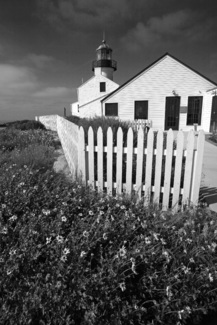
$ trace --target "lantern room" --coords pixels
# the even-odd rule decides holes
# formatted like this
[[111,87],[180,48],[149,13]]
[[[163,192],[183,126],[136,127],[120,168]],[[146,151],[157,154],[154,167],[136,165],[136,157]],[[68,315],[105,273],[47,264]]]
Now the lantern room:
[[101,45],[96,49],[96,60],[93,61],[92,66],[92,71],[94,71],[95,75],[101,74],[102,75],[112,80],[113,80],[113,72],[117,70],[117,62],[114,60],[112,60],[112,50],[105,40],[103,40]]

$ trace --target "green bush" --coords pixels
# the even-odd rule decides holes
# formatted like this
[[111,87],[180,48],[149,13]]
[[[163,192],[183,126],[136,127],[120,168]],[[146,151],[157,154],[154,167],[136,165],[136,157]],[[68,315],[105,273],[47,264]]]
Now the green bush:
[[0,324],[83,324],[118,324],[145,324],[164,325],[185,324],[187,320],[199,320],[200,316],[214,307],[217,299],[217,248],[217,219],[210,214],[209,210],[193,209],[174,215],[170,212],[163,212],[151,206],[145,208],[142,202],[138,204],[124,197],[115,198],[100,195],[76,182],[69,184],[53,171],[42,172],[27,167],[19,168],[15,165],[3,166],[0,171],[0,222],[1,226],[0,249]]
[[44,125],[39,121],[33,120],[23,120],[19,121],[16,121],[8,123],[7,122],[7,127],[10,128],[22,130],[27,130],[40,129],[44,130],[46,129]]

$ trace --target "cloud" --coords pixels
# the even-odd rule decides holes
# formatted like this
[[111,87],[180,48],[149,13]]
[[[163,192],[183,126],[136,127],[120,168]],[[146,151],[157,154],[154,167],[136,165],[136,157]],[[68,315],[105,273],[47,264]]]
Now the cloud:
[[60,97],[72,95],[72,89],[71,89],[64,87],[48,87],[44,89],[35,93],[33,96],[36,97],[45,98]]
[[120,23],[120,19],[125,20],[131,18],[131,12],[128,0],[109,0],[111,1],[103,0],[72,0],[48,0],[46,1],[42,0],[38,0],[37,5],[37,14],[40,19],[47,22],[57,29],[61,30],[65,30],[68,25],[73,26],[74,30],[85,31],[83,30],[93,31],[97,28],[104,28],[109,26],[109,30],[115,27],[113,26]]
[[146,24],[142,22],[138,22],[135,28],[131,30],[123,37],[121,41],[129,51],[135,51],[139,50],[143,47],[157,47],[168,41],[168,40],[173,41],[183,36],[188,28],[191,21],[193,14],[189,11],[185,10],[181,10],[176,12],[167,14],[160,17],[153,17],[148,20]]
[[39,80],[31,68],[13,65],[11,64],[0,64],[0,120],[15,120],[27,118],[33,119],[35,115],[58,114],[62,114],[63,107],[67,107],[72,102],[75,95],[75,89],[59,86],[49,86]]
[[28,55],[27,56],[25,59],[25,63],[28,63],[39,69],[43,69],[44,68],[49,67],[54,64],[56,60],[53,57],[41,54],[41,55],[36,54],[32,53]]
[[0,64],[0,93],[4,95],[9,94],[18,95],[22,90],[22,94],[24,92],[28,92],[35,89],[36,85],[37,82],[35,77],[29,69],[25,67],[18,67],[13,65],[7,64]]

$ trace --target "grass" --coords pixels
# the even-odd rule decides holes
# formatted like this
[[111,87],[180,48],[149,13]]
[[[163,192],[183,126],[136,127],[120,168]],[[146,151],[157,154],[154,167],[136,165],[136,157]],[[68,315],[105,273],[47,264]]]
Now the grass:
[[[137,204],[135,200],[125,196],[113,197],[98,193],[83,185],[77,180],[69,183],[62,174],[57,174],[50,168],[56,143],[51,132],[43,131],[13,131],[14,138],[16,145],[10,140],[10,145],[6,146],[7,137],[12,140],[11,130],[6,129],[0,140],[0,212],[0,324],[36,324],[117,325],[169,325],[196,324],[204,314],[215,308],[217,299],[217,230],[217,218],[207,208],[197,207],[175,214],[170,211],[163,212],[156,207],[151,205],[144,207],[142,202]],[[35,151],[37,145],[38,159],[33,163],[30,157]],[[17,141],[18,136],[22,141]]]

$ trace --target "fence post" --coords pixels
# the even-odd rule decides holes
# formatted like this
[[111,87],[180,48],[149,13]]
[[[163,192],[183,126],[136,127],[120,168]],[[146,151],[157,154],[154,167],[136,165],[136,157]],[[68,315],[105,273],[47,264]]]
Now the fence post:
[[163,201],[163,210],[165,210],[168,208],[169,204],[170,193],[171,185],[171,175],[172,167],[173,149],[173,143],[174,139],[173,130],[171,129],[170,128],[167,134],[166,152],[165,165],[164,186]]
[[161,130],[159,130],[157,134],[157,149],[155,169],[155,173],[154,188],[155,186],[153,201],[154,199],[154,203],[159,203],[160,195],[161,181],[162,163],[163,145],[163,131]]
[[89,147],[88,153],[89,175],[89,185],[92,186],[93,189],[95,189],[95,181],[94,164],[94,133],[92,128],[90,125],[88,132],[88,149]]
[[147,205],[151,198],[151,194],[152,178],[152,170],[153,156],[154,134],[153,129],[150,129],[148,133],[147,140],[147,149],[146,162],[145,181],[145,204]]
[[177,137],[177,147],[176,152],[175,171],[174,179],[173,192],[172,207],[174,211],[178,209],[179,198],[180,192],[181,175],[182,167],[183,153],[184,139],[184,135],[182,131],[179,131]]
[[109,127],[107,133],[107,192],[108,194],[112,194],[113,186],[113,132],[111,128],[112,127]]
[[85,139],[85,133],[83,127],[80,127],[78,133],[79,131],[78,144],[78,176],[81,177],[83,183],[86,185],[87,181],[86,164],[86,156]]
[[117,194],[121,194],[122,192],[122,183],[123,165],[123,132],[121,127],[118,128],[117,137],[117,156],[116,165],[117,163],[116,172],[116,186]]
[[141,128],[139,128],[137,140],[137,155],[136,174],[136,192],[138,196],[139,200],[141,198],[142,186],[142,175],[143,169],[144,151],[144,130]]
[[126,179],[126,193],[129,195],[133,194],[132,193],[132,180],[133,162],[133,131],[131,126],[128,130],[127,137],[127,162]]
[[103,179],[103,132],[101,127],[99,127],[97,133],[97,145],[98,149],[97,156],[97,170],[98,188],[98,192],[103,191],[104,182]]
[[200,130],[197,142],[197,149],[194,156],[193,173],[192,183],[191,190],[191,194],[190,201],[194,204],[192,205],[196,205],[198,201],[200,185],[201,181],[202,167],[203,163],[204,145],[205,139],[205,135],[203,130]]
[[193,165],[194,144],[195,137],[194,135],[194,131],[192,130],[190,131],[189,131],[187,139],[187,146],[186,148],[187,152],[185,166],[184,186],[183,191],[182,205],[186,205],[185,204],[189,205],[190,193],[192,177]]

